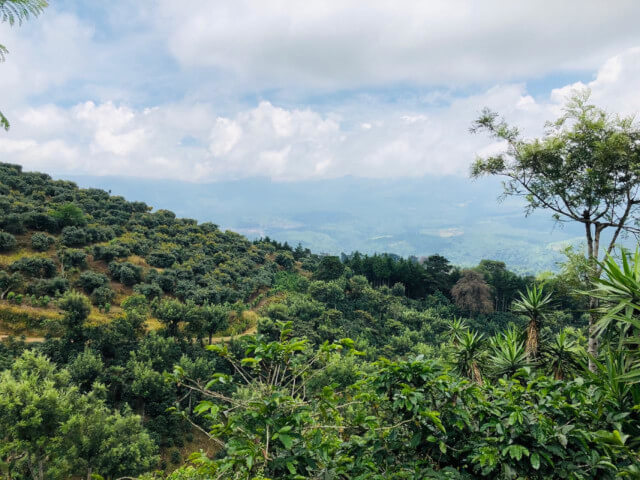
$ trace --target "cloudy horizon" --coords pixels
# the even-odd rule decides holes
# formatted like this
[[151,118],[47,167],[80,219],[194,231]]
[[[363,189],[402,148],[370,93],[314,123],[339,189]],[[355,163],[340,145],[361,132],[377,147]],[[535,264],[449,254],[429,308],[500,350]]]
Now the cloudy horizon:
[[600,2],[545,2],[527,5],[511,2],[438,2],[369,2],[365,9],[356,1],[302,3],[284,0],[259,2],[117,2],[107,5],[89,5],[72,1],[53,2],[41,17],[20,27],[0,23],[0,38],[11,52],[0,66],[0,87],[4,93],[0,107],[13,123],[10,132],[0,134],[1,160],[53,174],[114,175],[205,182],[263,176],[279,182],[352,176],[375,178],[432,175],[466,175],[474,156],[499,148],[485,137],[470,135],[467,128],[483,107],[489,106],[531,135],[539,135],[545,121],[558,116],[562,103],[574,89],[590,88],[594,103],[628,116],[640,110],[640,99],[633,86],[640,84],[640,32],[636,26],[640,4],[630,1],[617,2],[615,9]]

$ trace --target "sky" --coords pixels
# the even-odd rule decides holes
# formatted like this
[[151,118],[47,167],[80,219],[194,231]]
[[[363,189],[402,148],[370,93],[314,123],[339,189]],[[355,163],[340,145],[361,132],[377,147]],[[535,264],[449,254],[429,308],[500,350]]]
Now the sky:
[[469,134],[469,126],[485,105],[499,113],[529,136],[540,135],[545,121],[560,115],[562,104],[574,89],[591,88],[593,102],[613,112],[632,115],[640,110],[640,28],[640,2],[580,0],[522,2],[458,0],[395,1],[233,0],[194,1],[142,0],[99,2],[53,0],[42,16],[19,27],[0,23],[0,40],[11,52],[0,66],[0,108],[13,124],[9,132],[0,132],[0,160],[60,176],[67,174],[110,175],[202,182],[260,177],[286,182],[347,176],[374,178],[452,175],[466,176],[473,158],[502,148],[484,136]]

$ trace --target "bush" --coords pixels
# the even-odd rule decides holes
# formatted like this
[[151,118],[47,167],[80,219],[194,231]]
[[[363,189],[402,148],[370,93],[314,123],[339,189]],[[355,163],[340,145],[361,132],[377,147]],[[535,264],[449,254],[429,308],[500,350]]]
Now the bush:
[[157,284],[153,283],[141,283],[134,286],[134,292],[142,295],[149,300],[162,296],[163,291]]
[[56,219],[59,225],[63,227],[72,226],[82,226],[86,225],[86,220],[81,209],[72,203],[67,203],[58,207],[52,212],[51,216]]
[[38,257],[23,257],[10,265],[10,270],[14,272],[18,271],[24,274],[32,277],[49,278],[53,277],[57,270],[57,266],[51,259]]
[[0,232],[0,252],[5,252],[13,250],[17,244],[16,238],[12,234],[5,232]]
[[42,212],[30,212],[23,214],[22,219],[25,226],[32,230],[46,231],[52,233],[59,231],[59,226],[57,221],[54,217]]
[[44,233],[36,232],[31,237],[31,245],[34,250],[43,252],[48,250],[55,242],[55,238],[51,236]]
[[28,292],[37,296],[56,296],[65,293],[69,288],[69,281],[63,277],[57,276],[50,279],[40,279],[30,285],[27,289]]
[[109,280],[107,276],[101,273],[96,272],[92,271],[86,271],[81,274],[76,282],[76,285],[82,288],[87,294],[91,294],[97,289],[101,287],[105,286],[109,284]]
[[2,220],[2,228],[6,231],[15,234],[20,234],[25,233],[26,229],[24,225],[22,215],[16,213],[12,213],[5,216]]
[[176,465],[180,464],[182,460],[181,455],[179,450],[176,449],[171,451],[170,460],[174,465]]
[[288,270],[292,269],[294,265],[294,260],[292,254],[288,252],[279,252],[275,258],[275,262],[279,265]]
[[86,231],[82,228],[77,227],[73,226],[66,226],[62,231],[62,241],[63,245],[67,246],[76,247],[85,245],[87,242],[87,238]]
[[159,268],[170,268],[176,260],[175,256],[171,253],[159,251],[153,251],[147,256],[146,260],[149,265]]
[[97,245],[93,247],[93,255],[95,260],[102,260],[107,262],[111,262],[116,258],[121,258],[129,256],[131,254],[130,250],[126,247],[122,245],[118,244],[113,244],[109,245]]
[[88,242],[92,243],[109,241],[115,237],[115,233],[111,227],[103,226],[90,226],[85,229],[87,234],[87,238]]
[[[17,305],[21,305],[23,302],[23,298],[24,298],[22,294],[16,294],[12,296],[10,295],[8,296],[8,300],[12,303],[16,304]],[[12,293],[14,292],[9,292]]]
[[115,262],[111,262],[109,265],[109,270],[114,280],[120,281],[123,285],[132,286],[142,281],[142,268],[136,265],[126,262],[121,263]]
[[115,297],[115,293],[110,287],[106,286],[102,286],[95,289],[91,295],[91,301],[94,305],[99,306],[105,306],[108,304],[110,310],[110,304]]
[[64,266],[68,268],[74,267],[81,268],[86,268],[87,264],[87,255],[84,251],[76,249],[65,249],[61,254],[61,260]]

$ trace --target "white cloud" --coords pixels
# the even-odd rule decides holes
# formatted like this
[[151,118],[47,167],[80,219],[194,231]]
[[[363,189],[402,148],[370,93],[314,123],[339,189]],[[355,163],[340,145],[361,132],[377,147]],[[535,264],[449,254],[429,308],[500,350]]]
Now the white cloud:
[[214,2],[162,0],[156,14],[156,23],[159,29],[166,32],[168,49],[184,67],[210,67],[227,72],[247,83],[269,86],[290,86],[344,88],[407,82],[425,85],[465,85],[542,75],[561,70],[592,70],[615,53],[640,43],[637,21],[640,16],[640,3],[633,0],[621,0],[611,4],[594,0],[579,0],[522,2],[459,0],[432,0],[425,2],[410,0],[370,0],[364,6],[361,0],[320,1],[276,0],[223,0]]
[[[0,88],[16,85],[16,96],[10,95],[12,128],[8,134],[0,134],[1,160],[22,164],[27,168],[62,174],[69,173],[106,174],[201,181],[258,176],[267,176],[277,180],[291,180],[349,175],[375,177],[454,174],[465,175],[476,153],[489,154],[502,148],[485,137],[470,135],[467,128],[485,104],[503,115],[511,122],[522,127],[527,135],[539,135],[545,121],[558,114],[564,97],[574,88],[591,87],[594,101],[616,112],[631,114],[640,111],[640,98],[635,87],[640,84],[640,48],[632,48],[602,61],[592,81],[556,89],[546,98],[530,95],[524,83],[500,83],[477,93],[457,97],[442,91],[427,92],[409,109],[410,102],[384,103],[370,97],[357,96],[335,108],[295,107],[264,100],[234,106],[227,102],[224,109],[214,100],[190,97],[170,103],[162,101],[150,108],[125,101],[76,99],[69,107],[50,103],[36,106],[23,98],[30,89],[45,91],[73,77],[72,69],[62,66],[60,76],[45,74],[56,63],[35,68],[35,80],[28,77],[20,87],[20,76],[9,80],[0,74]],[[77,41],[86,41],[69,58],[82,59],[86,48],[91,49],[93,30],[71,16],[55,14],[50,25],[68,29]],[[264,20],[278,23],[293,40],[312,42],[304,27],[310,22],[296,2],[291,13]],[[404,16],[389,14],[388,20],[399,33],[395,52],[420,50],[420,43]],[[342,10],[311,5],[315,14],[338,33],[347,31],[335,15],[349,15],[354,7],[348,1]],[[370,30],[386,7],[375,2],[370,13],[355,23],[356,33],[372,41]],[[340,60],[348,72],[357,59],[344,57],[351,47],[330,49],[332,40],[327,50],[338,59],[326,59],[324,67]],[[462,75],[462,64],[476,65],[480,61],[473,49],[451,64],[453,75]],[[193,25],[193,39],[174,38],[189,51],[198,52],[201,32]],[[280,53],[289,62],[293,77],[302,78],[307,74],[298,69],[300,60],[287,49]],[[406,9],[429,8],[436,17],[450,4],[429,2],[429,7],[402,5]],[[37,44],[30,38],[17,72],[35,59],[28,51]],[[225,44],[230,50],[255,47],[255,39],[249,35],[244,46],[235,46],[233,34]],[[43,38],[58,42],[55,32],[50,26],[42,27]],[[240,70],[254,72],[239,52],[235,54]],[[380,68],[391,68],[386,49],[379,54]],[[589,4],[577,15],[595,15],[598,4]],[[464,21],[469,5],[454,15],[452,21]],[[524,7],[508,6],[507,12],[524,16]],[[235,4],[224,4],[229,18],[237,15]],[[387,43],[388,27],[381,25],[380,42]],[[265,63],[269,59],[270,37],[265,33]],[[386,81],[384,75],[371,71],[371,80]],[[412,17],[418,26],[424,13],[421,9]],[[599,55],[581,57],[583,67]],[[248,11],[247,16],[255,19],[258,36],[263,25]],[[64,56],[47,45],[57,62]],[[223,26],[224,17],[211,26],[212,31]],[[359,67],[368,72],[373,67],[362,60]],[[407,74],[404,64],[397,66],[400,76]],[[629,5],[621,3],[618,11],[628,12]],[[505,45],[507,62],[513,45]],[[276,78],[279,67],[267,71]],[[551,19],[550,30],[553,34],[556,20]],[[366,48],[358,53],[368,59]],[[347,81],[360,81],[357,74]],[[248,33],[246,24],[237,27]]]

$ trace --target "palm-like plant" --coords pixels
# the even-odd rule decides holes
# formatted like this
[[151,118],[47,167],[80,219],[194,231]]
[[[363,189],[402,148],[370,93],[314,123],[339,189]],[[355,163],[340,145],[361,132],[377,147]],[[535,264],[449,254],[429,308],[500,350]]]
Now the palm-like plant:
[[519,337],[519,333],[515,328],[511,327],[506,331],[495,336],[491,340],[491,351],[489,357],[489,362],[491,370],[496,377],[506,376],[511,377],[519,370],[523,368],[532,366],[533,364],[526,352],[524,343]]
[[640,324],[637,318],[640,311],[640,252],[637,248],[634,254],[630,256],[623,248],[621,257],[622,266],[618,265],[614,258],[608,255],[603,262],[599,264],[604,275],[594,282],[594,290],[590,293],[600,301],[602,316],[597,325],[598,334],[610,333],[614,330],[619,329],[622,338],[629,335],[630,330],[640,328]]
[[[32,17],[38,16],[48,5],[47,0],[0,0],[0,22],[7,22],[13,26],[16,22],[20,25],[24,21]],[[8,119],[0,112],[0,127],[8,130],[10,125]],[[4,45],[0,44],[0,63],[4,61],[8,50]]]
[[592,295],[600,301],[602,316],[597,325],[597,331],[600,336],[606,335],[611,338],[618,336],[618,350],[624,355],[630,365],[623,379],[631,383],[640,383],[640,252],[637,248],[632,256],[623,249],[621,257],[621,267],[611,256],[607,256],[600,265],[604,274],[602,278],[595,280]]
[[512,309],[514,312],[522,314],[529,318],[529,322],[527,326],[527,337],[525,347],[525,352],[530,359],[534,359],[539,356],[540,344],[539,338],[541,325],[546,315],[551,308],[551,293],[543,293],[543,286],[534,286],[531,288],[527,287],[526,292],[520,292],[520,298],[513,303]]
[[579,369],[581,365],[580,359],[584,351],[570,335],[571,333],[569,329],[564,329],[555,335],[553,340],[546,345],[542,347],[541,351],[544,362],[551,372],[556,380],[562,380],[566,378],[568,374]]
[[450,335],[451,341],[454,346],[458,346],[460,343],[460,338],[464,333],[468,331],[468,326],[464,319],[456,317],[448,324],[447,333]]
[[484,356],[484,342],[483,335],[476,332],[471,332],[466,330],[458,336],[458,347],[454,355],[456,360],[455,367],[459,374],[466,377],[479,384],[482,385],[483,381],[480,369],[479,364]]

